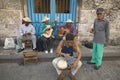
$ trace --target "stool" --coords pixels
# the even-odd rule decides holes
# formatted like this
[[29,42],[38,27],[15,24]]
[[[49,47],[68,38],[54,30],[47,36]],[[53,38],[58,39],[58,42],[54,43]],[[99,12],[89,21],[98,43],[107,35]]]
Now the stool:
[[30,60],[36,60],[34,61],[38,62],[38,52],[36,51],[26,51],[28,52],[23,52],[24,59],[24,63],[25,65],[27,61]]
[[32,49],[32,40],[25,40],[23,41],[25,44],[25,49],[27,47],[31,47]]

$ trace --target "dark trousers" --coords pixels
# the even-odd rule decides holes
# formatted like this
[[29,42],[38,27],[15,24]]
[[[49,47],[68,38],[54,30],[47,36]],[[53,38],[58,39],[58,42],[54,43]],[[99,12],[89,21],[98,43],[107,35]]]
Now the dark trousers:
[[44,51],[45,50],[51,51],[49,50],[54,47],[53,46],[52,42],[53,44],[52,39],[53,41],[52,37],[48,38],[45,38],[43,35],[42,38],[41,37],[43,44]]
[[37,46],[37,50],[40,51],[44,51],[43,42],[41,38],[40,37],[37,41],[36,46]]

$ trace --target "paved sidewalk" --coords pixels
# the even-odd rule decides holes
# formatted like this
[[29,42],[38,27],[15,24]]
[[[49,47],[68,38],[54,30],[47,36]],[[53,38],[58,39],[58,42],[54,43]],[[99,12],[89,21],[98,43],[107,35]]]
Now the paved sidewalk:
[[[25,65],[22,64],[23,60],[23,55],[21,51],[21,53],[17,53],[17,51],[13,49],[7,50],[5,50],[1,48],[0,51],[0,80],[57,80],[58,75],[57,74],[51,62],[56,56],[56,54],[55,53],[51,54],[44,54],[43,52],[39,52],[39,59],[40,59],[38,63],[30,62]],[[102,66],[100,69],[101,70],[94,70],[93,67],[95,66],[86,64],[86,61],[90,60],[91,54],[91,50],[83,46],[81,47],[82,53],[82,60],[83,64],[76,75],[77,80],[120,80],[120,75],[119,77],[120,71],[120,46],[109,46],[105,48],[104,53],[103,65]],[[65,80],[69,80],[69,78],[67,76]],[[26,49],[25,51],[32,50],[30,49]],[[75,55],[76,57],[76,54]]]
[[[0,48],[0,59],[22,59],[23,57],[22,51],[21,53],[17,53],[17,50],[13,49],[6,50],[2,48]],[[104,50],[104,57],[108,58],[112,58],[113,57],[117,59],[120,57],[120,46],[107,46],[109,47],[105,47]],[[82,58],[86,58],[86,59],[91,57],[91,55],[92,51],[91,53],[92,50],[87,48],[83,46],[81,48],[82,54]],[[46,54],[43,52],[39,52],[39,58],[42,59],[47,59],[45,58],[50,59],[54,59],[52,58],[56,57],[55,51],[53,54],[48,53],[50,54]],[[25,49],[27,50],[23,50],[26,51],[31,51],[31,49]],[[74,54],[75,57],[77,54]]]
[[[17,63],[4,63],[0,64],[0,80],[57,80],[58,75],[57,74],[51,62],[38,62],[40,63],[35,64],[37,63],[29,63],[23,66],[24,65],[20,65]],[[120,80],[120,61],[103,61],[103,65],[102,66],[99,70],[94,70],[92,65],[90,65],[86,64],[86,61],[83,61],[83,63],[82,67],[81,67],[76,75],[77,80]],[[65,77],[66,79],[64,80],[70,80],[68,76],[67,78],[67,71],[66,73],[66,77]]]

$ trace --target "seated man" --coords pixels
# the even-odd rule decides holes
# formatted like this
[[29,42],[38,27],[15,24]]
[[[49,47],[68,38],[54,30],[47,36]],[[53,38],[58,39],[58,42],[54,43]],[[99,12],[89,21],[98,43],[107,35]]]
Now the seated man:
[[[56,53],[59,55],[61,55],[61,57],[56,58],[52,61],[53,65],[55,68],[58,74],[59,75],[58,80],[64,80],[64,74],[63,70],[59,69],[57,65],[58,61],[61,59],[63,59],[67,61],[68,66],[70,69],[69,76],[71,79],[72,80],[76,80],[75,76],[74,76],[80,67],[81,67],[82,63],[80,60],[81,58],[81,51],[79,47],[78,42],[73,38],[76,36],[72,35],[74,34],[68,33],[66,35],[66,40],[61,40],[56,50]],[[78,55],[77,59],[73,57],[73,55],[74,49],[78,54]]]
[[[49,20],[51,19],[49,18],[46,16],[45,16],[42,21],[42,25],[40,27],[40,33],[41,37],[44,50],[47,55],[49,50],[51,54],[52,52],[53,54],[52,43],[52,33],[53,31],[52,24]],[[44,34],[47,33],[49,36],[48,37],[43,35]],[[48,27],[48,28],[47,29],[47,27]]]
[[17,38],[17,43],[19,47],[18,52],[20,52],[24,50],[23,46],[22,45],[22,41],[25,40],[32,40],[33,48],[33,50],[36,50],[36,39],[35,32],[35,28],[30,24],[31,20],[30,18],[26,17],[27,18],[23,18],[24,22],[24,24],[22,24],[19,28],[19,36]]
[[67,20],[65,25],[62,25],[58,27],[58,36],[62,38],[65,34],[66,33],[70,32],[71,33],[75,35],[77,34],[77,30],[76,30],[75,26],[71,25],[73,24],[73,21],[70,19]]
[[[48,54],[48,52],[53,53],[53,43],[52,45],[53,41],[52,43],[54,37],[55,39],[55,36],[54,36],[56,32],[55,32],[57,28],[57,24],[58,16],[53,23],[50,22],[50,18],[49,18],[46,16],[45,16],[42,21],[42,23],[40,27],[39,33],[41,36],[41,42],[43,43],[38,42],[37,46],[38,45],[43,45],[39,47],[38,46],[38,51],[45,51],[46,54]],[[40,49],[43,48],[42,50]]]

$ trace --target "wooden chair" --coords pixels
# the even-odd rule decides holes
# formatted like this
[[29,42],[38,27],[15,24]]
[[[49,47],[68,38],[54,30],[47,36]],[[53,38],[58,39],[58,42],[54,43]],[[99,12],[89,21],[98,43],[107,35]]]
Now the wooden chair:
[[36,60],[34,61],[38,62],[38,52],[36,51],[26,51],[28,52],[23,52],[24,59],[24,63],[25,65],[27,61],[32,60]]
[[27,47],[31,47],[31,49],[33,45],[32,44],[32,40],[25,40],[23,41],[25,45],[25,49]]

